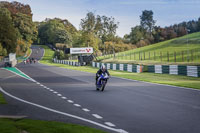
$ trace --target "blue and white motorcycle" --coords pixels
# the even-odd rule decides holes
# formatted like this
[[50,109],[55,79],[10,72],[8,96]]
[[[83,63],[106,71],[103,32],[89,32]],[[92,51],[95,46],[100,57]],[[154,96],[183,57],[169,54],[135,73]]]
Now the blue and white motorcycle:
[[104,89],[106,85],[109,78],[109,77],[107,73],[102,73],[98,79],[96,86],[96,90],[97,90],[100,91],[98,90],[104,91]]

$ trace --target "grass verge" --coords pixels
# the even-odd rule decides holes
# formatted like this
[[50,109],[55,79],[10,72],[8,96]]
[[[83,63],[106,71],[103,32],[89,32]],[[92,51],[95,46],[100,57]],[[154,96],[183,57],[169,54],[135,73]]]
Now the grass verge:
[[6,104],[6,101],[1,92],[0,94],[0,104]]
[[0,129],[1,133],[21,133],[25,132],[30,133],[105,133],[105,132],[95,129],[84,126],[76,125],[72,124],[60,123],[62,122],[44,121],[35,120],[25,119],[0,119]]
[[[122,52],[116,53],[115,57],[116,57],[117,62],[122,63],[124,62],[147,65],[162,64],[189,64],[200,65],[200,42],[199,40],[200,32],[196,32],[196,33],[189,34],[184,36],[165,41],[150,45],[130,50]],[[99,56],[98,59],[107,62],[112,62],[113,58],[112,54],[104,56]]]

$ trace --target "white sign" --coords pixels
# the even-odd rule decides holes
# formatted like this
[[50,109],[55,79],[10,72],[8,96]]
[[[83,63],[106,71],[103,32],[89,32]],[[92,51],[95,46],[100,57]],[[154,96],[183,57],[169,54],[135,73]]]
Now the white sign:
[[93,53],[93,48],[91,47],[87,47],[85,48],[70,48],[70,54],[82,54]]
[[14,53],[10,53],[9,56],[9,61],[17,60],[16,59],[16,54]]

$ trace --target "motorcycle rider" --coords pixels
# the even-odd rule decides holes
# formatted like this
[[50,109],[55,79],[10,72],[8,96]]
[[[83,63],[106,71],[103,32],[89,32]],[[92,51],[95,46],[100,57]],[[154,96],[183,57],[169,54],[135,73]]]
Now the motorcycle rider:
[[98,79],[103,72],[103,74],[107,73],[109,77],[110,75],[108,71],[105,66],[106,65],[102,65],[100,69],[97,71],[96,76],[96,81],[95,85],[97,85],[97,84]]

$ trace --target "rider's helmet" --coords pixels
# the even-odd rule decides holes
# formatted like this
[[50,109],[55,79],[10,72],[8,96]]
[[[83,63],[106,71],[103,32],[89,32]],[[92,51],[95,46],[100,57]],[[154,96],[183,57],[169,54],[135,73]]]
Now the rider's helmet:
[[105,65],[103,65],[102,64],[101,69],[104,73],[106,70],[106,69]]

